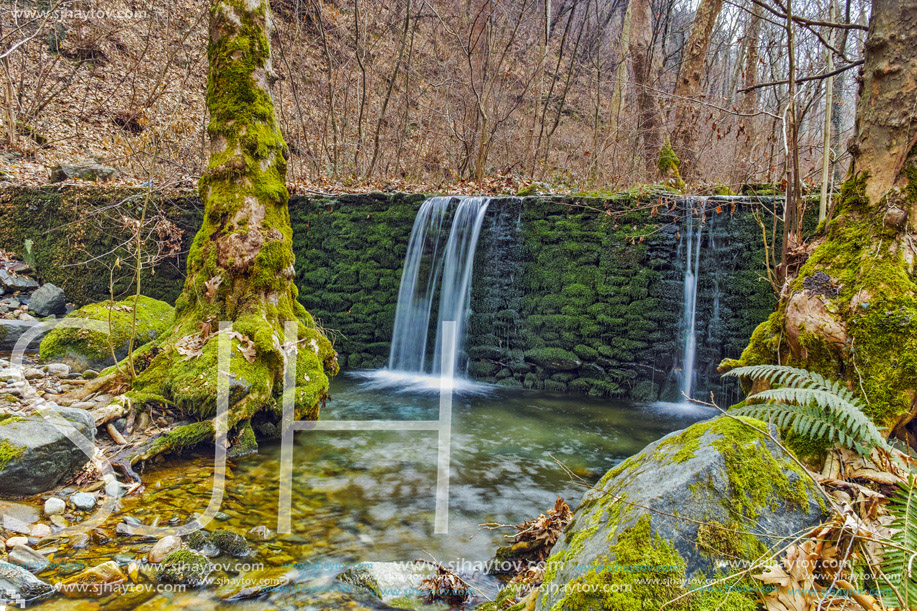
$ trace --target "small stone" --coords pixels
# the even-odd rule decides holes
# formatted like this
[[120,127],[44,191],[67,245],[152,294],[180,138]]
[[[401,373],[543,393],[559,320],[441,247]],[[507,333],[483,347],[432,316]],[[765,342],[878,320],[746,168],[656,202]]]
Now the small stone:
[[42,554],[26,546],[20,545],[16,545],[10,552],[8,556],[8,561],[25,569],[35,574],[42,572],[50,565],[50,561]]
[[69,366],[65,364],[61,363],[52,363],[47,366],[47,370],[49,374],[56,376],[60,378],[65,378],[69,376],[71,370]]
[[71,407],[78,409],[90,409],[96,406],[95,402],[82,401],[72,403]]
[[44,513],[49,516],[61,514],[66,510],[66,503],[62,499],[55,497],[49,497],[44,504]]
[[24,376],[26,380],[33,380],[43,378],[44,376],[43,372],[38,369],[34,368],[27,368],[24,372]]
[[70,538],[70,546],[74,549],[84,549],[90,545],[91,539],[89,535],[85,533],[77,533]]
[[98,371],[91,369],[87,369],[83,371],[82,376],[83,379],[94,379],[98,377],[99,373]]
[[178,537],[169,535],[163,538],[158,541],[149,552],[147,558],[150,563],[157,564],[162,562],[171,553],[181,548],[182,544]]
[[231,516],[223,512],[216,512],[214,515],[214,519],[218,520],[219,521],[225,521],[229,520]]
[[263,525],[259,525],[249,530],[247,534],[253,539],[257,541],[269,541],[274,537],[274,533],[270,529]]
[[83,511],[90,511],[94,509],[97,503],[97,497],[93,494],[82,492],[78,492],[71,495],[69,499],[70,503],[77,509]]
[[28,538],[21,536],[16,536],[6,539],[6,548],[11,549],[17,546],[28,546]]
[[45,524],[35,524],[30,531],[30,536],[39,539],[47,537],[52,534],[51,530],[49,526]]
[[50,517],[51,523],[56,526],[60,528],[65,528],[70,525],[65,518],[61,515],[54,515]]
[[112,498],[120,498],[123,494],[124,490],[122,485],[116,480],[112,479],[105,483],[105,494]]
[[66,597],[75,597],[96,596],[109,592],[111,586],[123,583],[128,580],[115,561],[109,561],[83,571],[77,575],[62,582],[60,590]]

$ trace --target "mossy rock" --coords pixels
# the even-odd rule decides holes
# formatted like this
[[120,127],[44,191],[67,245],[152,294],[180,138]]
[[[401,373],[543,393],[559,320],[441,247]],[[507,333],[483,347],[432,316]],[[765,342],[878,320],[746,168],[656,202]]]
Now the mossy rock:
[[[50,331],[40,344],[39,355],[44,362],[62,362],[68,364],[74,372],[80,372],[87,369],[100,370],[116,363],[111,350],[119,361],[127,356],[134,322],[134,297],[117,302],[103,302],[87,305],[69,314],[66,319],[86,319],[100,323],[110,330],[110,335],[103,332],[73,328],[58,328]],[[167,331],[173,323],[174,309],[168,303],[141,295],[137,301],[136,323],[133,348],[138,348]]]
[[[825,514],[825,506],[816,485],[771,439],[754,428],[763,430],[769,425],[752,419],[736,420],[725,416],[702,422],[664,437],[608,472],[597,485],[584,496],[572,522],[548,557],[544,583],[536,607],[537,611],[583,611],[600,608],[633,611],[658,608],[706,580],[722,577],[722,561],[757,561],[782,540],[820,524]],[[756,590],[764,585],[739,577],[715,590],[700,589],[670,608],[695,610],[712,609],[755,610]]]
[[178,550],[171,553],[160,565],[157,575],[159,580],[166,583],[181,584],[194,587],[206,584],[208,579],[215,566],[202,554],[188,550]]

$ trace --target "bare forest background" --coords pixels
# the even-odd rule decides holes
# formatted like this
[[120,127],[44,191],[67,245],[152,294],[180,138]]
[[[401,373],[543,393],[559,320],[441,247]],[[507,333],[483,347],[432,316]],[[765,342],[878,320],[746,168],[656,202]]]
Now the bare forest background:
[[[290,152],[288,179],[293,187],[432,189],[465,184],[517,188],[536,181],[553,191],[611,190],[674,178],[661,151],[671,147],[681,161],[681,174],[691,189],[763,183],[784,184],[796,166],[801,190],[822,182],[826,151],[828,183],[839,184],[848,164],[846,145],[854,126],[857,73],[870,8],[866,0],[310,0],[274,0],[274,95],[278,118]],[[6,181],[46,183],[51,165],[91,158],[120,169],[120,183],[192,187],[208,161],[205,100],[208,3],[202,0],[3,0],[0,11],[0,117],[3,122],[0,168]]]

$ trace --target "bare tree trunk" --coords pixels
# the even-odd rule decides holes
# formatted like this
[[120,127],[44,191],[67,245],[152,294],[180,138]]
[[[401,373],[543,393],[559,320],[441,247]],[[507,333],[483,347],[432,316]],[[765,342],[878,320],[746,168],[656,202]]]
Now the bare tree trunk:
[[786,277],[792,273],[788,268],[790,264],[789,255],[800,243],[802,223],[801,215],[802,189],[800,177],[798,123],[796,103],[795,26],[793,19],[793,9],[792,0],[786,0],[786,23],[788,55],[788,99],[785,114],[786,144],[788,151],[786,162],[787,183],[784,210],[784,228],[782,244],[781,261],[777,274],[778,282],[782,284]]
[[653,42],[652,23],[652,8],[649,0],[631,0],[629,6],[631,12],[629,48],[632,61],[639,111],[639,130],[642,135],[644,147],[644,161],[651,176],[657,174],[656,159],[661,144],[659,138],[659,118],[655,97],[650,90],[652,79],[652,46]]
[[776,312],[755,331],[740,361],[723,361],[721,371],[735,366],[776,363],[807,368],[833,379],[839,379],[865,402],[867,414],[883,429],[917,446],[917,379],[914,375],[914,364],[917,360],[917,284],[915,280],[917,228],[913,219],[917,216],[917,68],[917,0],[874,0],[867,38],[856,125],[852,171],[842,190],[826,227],[798,256],[804,261],[796,277],[789,280]]
[[[757,83],[758,77],[758,63],[760,58],[759,43],[760,37],[762,8],[754,5],[745,35],[744,56],[744,70],[743,89],[746,89],[741,107],[741,112],[746,115],[754,113],[758,108],[758,89],[748,89]],[[750,162],[757,139],[757,127],[755,117],[743,117],[740,126],[740,131],[738,153],[738,165],[740,173],[740,181],[746,181],[751,178]]]
[[[834,91],[834,76],[829,76],[826,81],[825,90],[825,105],[823,135],[822,175],[819,205],[819,223],[825,220],[827,214],[830,183],[832,156],[831,148],[832,114]],[[826,71],[830,75],[834,68],[833,51],[826,49]],[[829,11],[829,21],[833,22],[836,18],[836,0],[831,0]]]
[[690,176],[694,171],[699,152],[695,150],[698,131],[698,106],[690,101],[698,98],[701,94],[701,83],[705,68],[706,55],[712,33],[722,6],[722,0],[700,0],[689,38],[685,47],[681,67],[674,91],[676,97],[673,127],[672,146],[681,159],[680,173],[687,171]]

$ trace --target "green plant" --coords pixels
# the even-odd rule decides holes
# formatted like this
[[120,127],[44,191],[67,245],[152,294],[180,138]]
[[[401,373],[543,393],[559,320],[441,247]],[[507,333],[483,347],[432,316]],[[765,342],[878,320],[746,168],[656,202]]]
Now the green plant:
[[32,249],[33,247],[33,240],[29,239],[24,239],[24,247],[23,260],[34,270],[36,266],[35,256]]
[[891,538],[891,545],[885,546],[881,568],[886,577],[901,576],[895,585],[895,590],[883,587],[883,600],[888,607],[899,605],[904,609],[911,609],[917,606],[917,487],[914,475],[910,474],[907,483],[899,484],[898,490],[890,497],[887,509],[894,519],[890,526],[894,533]]
[[875,424],[864,414],[862,402],[838,381],[831,381],[818,374],[802,369],[777,365],[759,365],[736,368],[723,375],[765,381],[776,387],[750,394],[742,407],[733,410],[736,415],[746,416],[774,423],[780,428],[792,430],[795,434],[814,439],[825,439],[838,442],[867,457],[876,446],[889,451],[887,443]]

